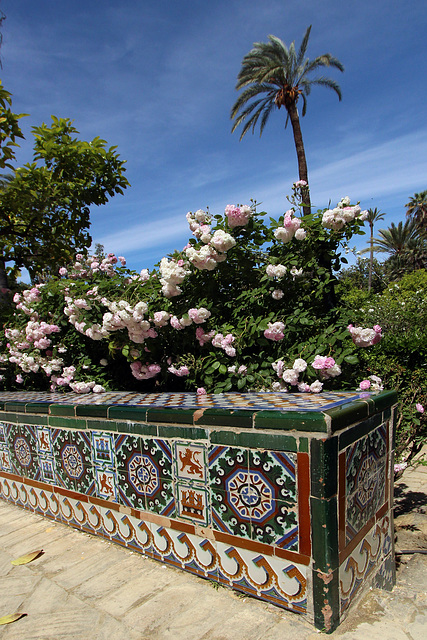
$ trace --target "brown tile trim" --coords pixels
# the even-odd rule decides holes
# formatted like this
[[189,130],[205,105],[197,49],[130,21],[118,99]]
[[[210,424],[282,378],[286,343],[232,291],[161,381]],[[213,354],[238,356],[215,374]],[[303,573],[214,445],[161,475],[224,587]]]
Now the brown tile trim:
[[214,530],[213,532],[216,541],[231,545],[236,548],[246,549],[252,551],[268,556],[274,556],[305,565],[309,565],[310,557],[294,552],[267,544],[240,537]]
[[49,490],[52,491],[53,489],[52,485],[42,482],[34,480],[28,478],[24,478],[23,481],[26,485],[45,490]]
[[340,453],[338,459],[338,525],[339,529],[338,533],[339,545],[339,552],[343,551],[345,549],[346,509],[346,456],[345,452]]
[[170,525],[169,525],[171,529],[177,530],[194,535],[195,533],[195,526],[191,524],[181,521],[170,520]]
[[379,509],[375,515],[376,520],[378,520],[382,518],[388,511],[389,510],[389,506],[388,499],[383,506]]
[[27,479],[22,476],[21,476],[4,471],[0,471],[0,476],[1,476],[7,479],[24,482]]
[[60,495],[73,499],[78,500],[81,502],[89,502],[89,496],[73,491],[71,491],[61,487],[49,485],[45,485],[52,491]]
[[310,505],[309,501],[310,491],[310,463],[308,453],[300,453],[297,454],[297,471],[298,493],[298,511],[299,525],[298,529],[299,539],[299,550],[302,555],[311,555],[311,538]]
[[[89,496],[87,501],[98,506],[108,508],[115,511],[120,511],[120,506],[118,503],[111,501],[103,499],[101,499],[95,496]],[[80,495],[82,494],[77,494]]]
[[214,537],[216,541],[221,542],[232,545],[233,547],[237,547],[261,553],[265,555],[273,556],[273,547],[267,544],[236,536],[215,530],[214,531]]
[[344,561],[356,547],[359,543],[367,534],[375,524],[375,517],[374,515],[350,542],[339,554],[339,564],[341,565]]
[[277,557],[288,560],[307,566],[309,565],[311,560],[310,556],[303,555],[301,554],[277,547],[272,547],[274,551],[274,555]]

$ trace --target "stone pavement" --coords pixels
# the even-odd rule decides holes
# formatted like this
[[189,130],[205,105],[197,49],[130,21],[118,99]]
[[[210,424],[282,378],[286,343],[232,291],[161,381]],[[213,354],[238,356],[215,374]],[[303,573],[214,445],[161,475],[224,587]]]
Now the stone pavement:
[[[215,588],[210,582],[169,567],[103,540],[50,521],[0,500],[0,618],[8,613],[25,612],[26,616],[11,624],[0,626],[0,640],[286,640],[312,640],[320,634],[300,616],[248,597],[243,597],[223,587]],[[427,637],[427,554],[400,554],[397,584],[391,593],[375,589],[366,594],[338,629],[328,637],[344,640],[423,640]],[[406,470],[396,487],[396,514],[397,550],[427,549],[427,467]],[[44,549],[44,554],[28,565],[13,566],[10,561],[35,549]]]

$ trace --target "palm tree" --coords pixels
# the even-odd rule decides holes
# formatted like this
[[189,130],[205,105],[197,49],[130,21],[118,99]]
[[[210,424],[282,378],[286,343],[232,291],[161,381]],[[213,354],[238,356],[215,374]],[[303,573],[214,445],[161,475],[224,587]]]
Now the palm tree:
[[370,250],[369,272],[368,279],[368,293],[371,291],[372,281],[373,264],[374,256],[374,223],[380,220],[384,220],[385,213],[380,212],[377,208],[373,209],[369,208],[368,211],[367,221],[368,221],[370,229],[370,233],[369,248],[363,250],[359,253],[363,254]]
[[329,53],[321,55],[311,61],[305,56],[311,29],[310,25],[305,34],[297,53],[293,41],[288,49],[284,42],[271,34],[267,43],[254,43],[253,49],[244,57],[236,86],[236,91],[245,88],[233,106],[231,112],[231,118],[235,118],[232,133],[239,125],[244,123],[240,138],[241,140],[251,127],[253,133],[260,117],[260,136],[272,112],[284,106],[287,114],[285,128],[290,119],[298,159],[299,179],[305,181],[308,185],[302,190],[304,215],[310,213],[311,204],[308,183],[308,171],[297,106],[300,96],[303,102],[302,117],[306,115],[307,99],[313,85],[320,85],[334,90],[341,101],[341,89],[335,81],[324,76],[310,77],[321,67],[333,67],[343,71],[343,65]]
[[420,237],[417,223],[414,220],[410,219],[403,224],[401,220],[396,227],[394,223],[387,229],[381,229],[379,232],[379,238],[374,238],[373,251],[382,252],[390,254],[390,265],[395,275],[401,275],[405,272],[419,268],[424,266],[426,261],[426,242]]
[[405,206],[407,210],[406,215],[416,221],[419,228],[420,233],[425,234],[427,230],[427,190],[426,190],[419,193],[415,193],[413,197],[411,197],[409,201]]

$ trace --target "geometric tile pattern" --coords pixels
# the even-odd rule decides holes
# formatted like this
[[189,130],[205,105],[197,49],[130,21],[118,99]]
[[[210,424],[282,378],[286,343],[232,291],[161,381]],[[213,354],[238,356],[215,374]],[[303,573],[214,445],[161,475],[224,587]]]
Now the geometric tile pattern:
[[217,580],[238,590],[299,613],[307,612],[307,566],[272,556],[262,556],[257,552],[212,541],[205,537],[188,532],[182,532],[169,526],[161,526],[150,520],[148,514],[146,520],[108,508],[108,501],[104,505],[92,504],[86,499],[54,493],[51,488],[43,489],[27,486],[22,482],[0,476],[0,496],[52,519],[58,520],[87,532],[95,534],[161,561],[203,577]]
[[360,439],[347,449],[345,474],[346,480],[346,543],[350,542],[368,521],[374,516],[385,500],[385,476],[387,447],[386,442],[386,426],[382,425],[364,437]]
[[[390,412],[381,416],[382,425],[367,432],[370,422],[364,421],[333,433],[298,433],[298,421],[286,424],[292,431],[281,434],[274,422],[260,430],[239,409],[267,409],[317,411],[348,403],[365,394],[346,393],[304,394],[222,394],[199,397],[187,393],[139,394],[125,392],[85,395],[24,393],[21,401],[75,405],[75,417],[69,416],[70,408],[54,410],[55,417],[38,416],[28,407],[28,414],[11,405],[2,412],[5,422],[0,423],[0,498],[175,566],[294,611],[314,616],[316,626],[324,624],[323,613],[331,603],[334,626],[366,584],[392,584],[392,529],[387,470],[392,453],[388,441]],[[154,411],[143,425],[131,424],[132,410],[115,411],[119,418],[108,420],[104,409],[77,410],[80,403],[94,405],[199,408],[237,409],[235,426],[221,424],[222,412],[209,412],[210,427],[189,426],[184,412],[184,424],[175,425],[173,412],[164,411],[156,424]],[[20,401],[20,394],[0,393],[0,400]],[[341,425],[340,410],[332,415]]]
[[289,411],[297,410],[312,411],[327,410],[372,395],[368,392],[325,392],[318,394],[292,393],[292,394],[268,392],[209,394],[201,396],[191,392],[181,393],[145,393],[109,392],[98,394],[83,394],[69,393],[65,394],[40,392],[0,392],[0,401],[53,403],[57,404],[90,405],[130,405],[140,407],[222,408],[227,409],[251,409],[266,410],[277,409]]
[[290,453],[267,451],[256,451],[224,446],[213,446],[209,453],[209,466],[211,486],[213,527],[226,532],[288,549],[298,549],[297,501],[295,468],[296,456]]
[[367,580],[376,573],[379,567],[387,564],[387,558],[391,556],[392,544],[392,525],[388,514],[378,521],[360,542],[340,567],[339,573],[340,583],[340,607],[341,613],[346,611],[362,586],[366,584]]

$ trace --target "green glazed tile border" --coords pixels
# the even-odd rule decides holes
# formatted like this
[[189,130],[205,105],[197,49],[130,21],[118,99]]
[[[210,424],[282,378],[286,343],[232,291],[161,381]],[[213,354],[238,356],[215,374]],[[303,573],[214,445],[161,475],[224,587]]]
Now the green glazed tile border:
[[131,407],[125,406],[115,405],[109,407],[108,412],[108,419],[128,420],[133,421],[145,422],[147,417],[147,409],[143,407]]
[[148,424],[144,423],[122,422],[116,422],[117,432],[123,433],[127,433],[133,435],[142,435],[157,436],[158,429],[156,425]]
[[6,412],[0,412],[0,421],[3,422],[13,423],[17,423],[17,414],[15,413],[8,412],[4,411]]
[[6,401],[4,404],[4,410],[10,412],[26,413],[25,412],[25,403],[23,402],[10,402]]
[[210,440],[212,444],[217,444],[233,446],[239,446],[256,449],[265,449],[283,451],[288,451],[297,452],[297,439],[291,436],[278,434],[266,434],[258,431],[246,432],[237,432],[230,430],[213,430],[210,434]]
[[74,405],[58,404],[51,404],[49,408],[49,414],[53,416],[64,416],[75,417],[75,409]]
[[383,411],[383,420],[384,422],[391,418],[392,414],[392,408],[390,407]]
[[308,453],[309,451],[309,439],[305,437],[300,437],[299,440],[299,451],[302,452]]
[[382,413],[377,413],[377,414],[342,432],[339,436],[339,450],[342,450],[357,440],[368,434],[371,431],[383,423],[382,417]]
[[[252,428],[253,424],[253,419],[254,411],[220,409],[206,409],[200,417],[194,419],[194,424],[210,426],[222,426],[227,427],[227,426],[239,428]],[[195,411],[195,416],[198,414]]]
[[[314,623],[316,628],[324,632],[329,633],[335,630],[339,624],[340,616],[339,578],[339,569],[337,568],[332,573],[326,572],[326,575],[313,570],[313,594],[314,616]],[[329,615],[325,616],[325,607],[330,606],[327,610]]]
[[116,432],[118,431],[117,426],[118,422],[111,420],[93,420],[87,419],[87,429],[98,431],[109,431]]
[[311,496],[310,501],[311,511],[312,543],[313,569],[322,571],[327,573],[330,569],[334,570],[339,566],[338,545],[338,529],[337,506],[337,500],[336,496],[327,499],[323,499]]
[[338,485],[338,437],[333,437],[326,440],[312,439],[310,444],[311,454],[310,458],[311,462],[311,495],[321,498],[329,498],[337,493]]
[[158,436],[161,438],[177,438],[189,440],[209,440],[209,431],[199,427],[174,426],[172,425],[158,425],[157,429],[158,431]]
[[65,428],[84,430],[87,428],[87,422],[83,419],[69,418],[58,416],[49,416],[48,420],[48,424],[50,427]]
[[164,423],[193,425],[195,409],[166,408],[153,408],[147,410],[147,421],[157,424],[159,422]]
[[18,424],[28,424],[40,426],[48,426],[48,415],[33,415],[27,414],[23,415],[18,413],[17,418]]
[[331,431],[333,432],[337,431],[368,418],[374,411],[370,411],[369,402],[359,401],[351,403],[351,405],[345,405],[327,410],[325,412],[331,419]]
[[75,415],[78,416],[92,417],[107,418],[108,416],[108,411],[109,407],[106,405],[75,405]]
[[28,413],[33,413],[48,414],[50,405],[49,403],[40,403],[34,402],[36,403],[27,403],[25,406],[25,411]]
[[394,390],[388,390],[380,393],[378,395],[372,396],[371,400],[372,399],[374,403],[376,411],[381,411],[396,404],[398,400],[398,393]]
[[258,411],[254,417],[254,425],[256,429],[273,429],[291,431],[289,430],[320,432],[327,432],[327,422],[323,413],[311,412],[310,413],[293,411],[288,413],[265,411]]

